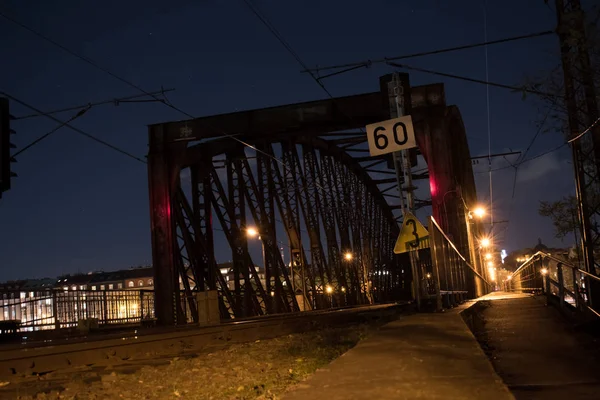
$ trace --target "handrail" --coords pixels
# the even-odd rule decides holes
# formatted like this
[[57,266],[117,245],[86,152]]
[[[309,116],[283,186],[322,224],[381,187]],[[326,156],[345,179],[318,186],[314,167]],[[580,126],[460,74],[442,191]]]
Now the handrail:
[[474,273],[487,284],[489,284],[489,282],[473,268],[473,267],[460,252],[456,247],[454,244],[448,237],[435,220],[433,216],[429,216],[432,222],[438,230],[443,236],[453,249],[465,263],[473,272]]
[[540,251],[538,251],[523,263],[512,275],[514,276],[519,273],[524,269],[529,262],[536,257],[541,256],[544,258],[550,258],[558,263],[584,275],[593,279],[600,282],[600,277],[583,270],[572,264],[567,261],[559,259],[551,254]]
[[[574,274],[579,273],[600,282],[600,277],[581,269],[575,265],[565,260],[559,258],[549,253],[538,251],[521,264],[512,274],[513,277],[519,274],[532,265],[531,262],[536,259],[548,259],[552,260],[561,266],[569,268]],[[565,282],[558,282],[547,277],[547,295],[550,295],[549,282],[559,288],[559,298],[561,309],[564,305],[564,297],[565,292],[575,299],[577,308],[582,307],[589,311],[597,317],[600,317],[600,314],[584,301],[580,303],[577,282],[573,281],[574,288],[571,290],[565,286]]]

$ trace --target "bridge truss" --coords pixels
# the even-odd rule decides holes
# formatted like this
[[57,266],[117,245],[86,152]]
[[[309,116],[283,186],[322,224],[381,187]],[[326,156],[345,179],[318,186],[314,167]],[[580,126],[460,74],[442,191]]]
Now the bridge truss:
[[[420,276],[418,271],[412,270],[409,256],[392,254],[401,219],[395,173],[390,155],[369,157],[363,126],[390,118],[387,88],[392,75],[380,78],[380,91],[371,93],[159,124],[149,127],[149,178],[156,317],[164,326],[198,320],[196,292],[218,290],[221,318],[239,318],[267,314],[396,300],[410,297],[413,275]],[[449,235],[463,254],[469,255],[465,218],[466,206],[476,202],[475,187],[464,127],[457,107],[446,105],[443,84],[413,87],[408,94],[419,148],[413,155],[415,166],[420,154],[428,166],[413,174],[413,180],[430,179],[431,199],[417,199],[416,208],[431,206],[434,218]],[[249,236],[251,229],[258,233],[261,252],[257,255]],[[218,262],[226,250],[229,262],[224,269]]]

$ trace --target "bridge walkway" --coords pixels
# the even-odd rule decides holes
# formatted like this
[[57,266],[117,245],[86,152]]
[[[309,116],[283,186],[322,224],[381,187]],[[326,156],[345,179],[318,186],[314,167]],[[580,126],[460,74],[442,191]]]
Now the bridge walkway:
[[[440,314],[419,314],[401,318],[384,326],[378,333],[368,338],[287,394],[284,400],[297,400],[310,398],[343,399],[505,399],[549,399],[570,397],[576,399],[598,398],[599,382],[596,378],[593,355],[588,346],[593,344],[568,328],[556,309],[546,306],[544,301],[529,295],[493,293]],[[484,345],[484,351],[462,317],[461,313],[476,326],[475,332]]]

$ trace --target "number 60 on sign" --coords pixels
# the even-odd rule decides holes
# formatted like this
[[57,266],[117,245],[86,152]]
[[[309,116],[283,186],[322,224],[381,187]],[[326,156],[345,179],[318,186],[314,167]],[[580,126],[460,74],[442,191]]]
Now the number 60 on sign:
[[416,147],[416,143],[411,115],[408,115],[373,124],[367,125],[366,127],[368,143],[371,156],[374,156],[411,148]]

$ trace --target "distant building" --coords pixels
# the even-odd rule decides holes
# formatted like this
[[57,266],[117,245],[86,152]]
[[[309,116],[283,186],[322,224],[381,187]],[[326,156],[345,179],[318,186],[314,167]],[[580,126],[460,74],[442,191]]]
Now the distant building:
[[570,249],[566,248],[551,248],[543,244],[541,239],[539,237],[538,242],[534,247],[517,250],[512,252],[506,257],[505,261],[505,265],[507,269],[513,271],[517,268],[524,262],[532,256],[539,251],[551,254],[553,256],[567,260],[569,259]]

